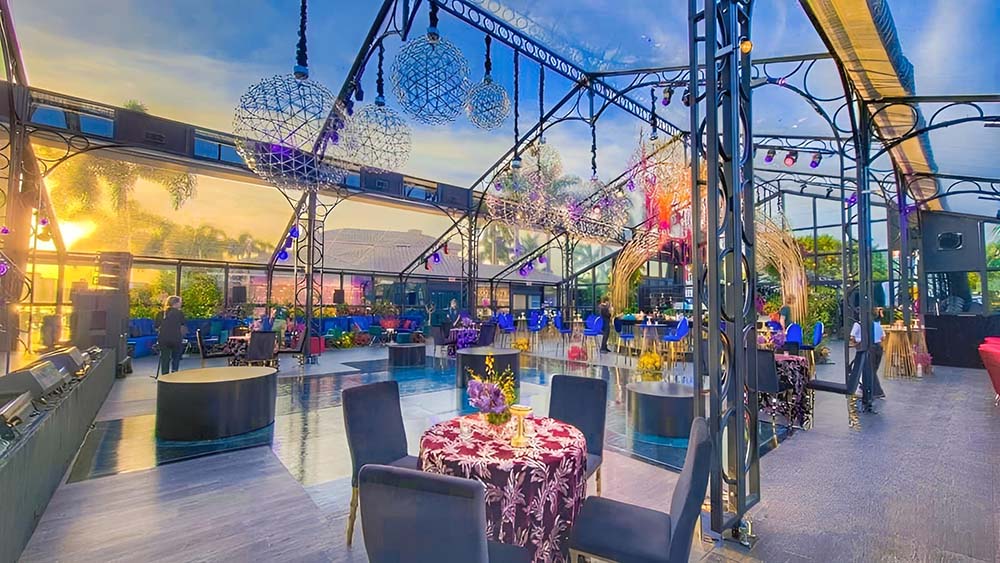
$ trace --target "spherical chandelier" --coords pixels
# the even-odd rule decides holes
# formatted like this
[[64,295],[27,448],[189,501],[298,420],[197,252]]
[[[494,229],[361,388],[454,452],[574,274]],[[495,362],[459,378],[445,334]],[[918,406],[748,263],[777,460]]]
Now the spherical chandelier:
[[394,93],[404,110],[419,122],[434,125],[453,121],[462,111],[467,100],[469,67],[464,55],[455,45],[440,36],[437,26],[438,5],[432,1],[430,12],[430,26],[426,35],[407,42],[395,59],[391,75]]
[[339,184],[343,179],[346,172],[323,161],[328,148],[338,143],[340,131],[345,127],[349,108],[337,107],[336,97],[324,86],[309,79],[305,45],[305,2],[302,2],[296,64],[293,74],[265,78],[250,87],[241,97],[235,112],[233,129],[237,150],[250,169],[263,179],[282,189],[317,189],[325,184]]
[[500,127],[509,115],[511,110],[511,104],[506,90],[493,80],[491,73],[492,68],[491,55],[491,38],[488,34],[485,39],[486,48],[485,73],[483,80],[470,88],[465,106],[466,112],[471,122],[479,128],[490,130]]
[[377,97],[374,103],[363,107],[356,112],[348,124],[345,136],[347,152],[353,160],[363,165],[377,170],[392,171],[401,169],[408,160],[412,144],[411,131],[409,126],[397,112],[386,106],[384,95],[383,65],[384,59],[384,47],[380,42],[378,60]]

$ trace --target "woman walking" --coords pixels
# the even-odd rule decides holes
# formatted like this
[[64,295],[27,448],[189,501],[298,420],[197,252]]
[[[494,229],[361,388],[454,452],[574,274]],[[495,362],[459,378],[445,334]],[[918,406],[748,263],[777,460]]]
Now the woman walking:
[[183,300],[178,296],[171,296],[166,299],[164,314],[158,328],[158,343],[160,351],[159,366],[159,373],[166,374],[179,371],[179,364],[183,350],[183,333],[186,319],[180,308]]

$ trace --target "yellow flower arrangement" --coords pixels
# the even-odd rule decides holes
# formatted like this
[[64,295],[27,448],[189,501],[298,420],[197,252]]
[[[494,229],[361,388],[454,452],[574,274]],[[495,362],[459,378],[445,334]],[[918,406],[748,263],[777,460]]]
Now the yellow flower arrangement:
[[527,352],[530,348],[530,344],[528,338],[516,338],[513,343],[513,348],[519,350],[523,352]]
[[[638,362],[638,368],[643,380],[659,380],[662,376],[663,362],[661,356],[657,353],[653,351],[647,351],[640,356]],[[656,379],[650,379],[654,377]]]

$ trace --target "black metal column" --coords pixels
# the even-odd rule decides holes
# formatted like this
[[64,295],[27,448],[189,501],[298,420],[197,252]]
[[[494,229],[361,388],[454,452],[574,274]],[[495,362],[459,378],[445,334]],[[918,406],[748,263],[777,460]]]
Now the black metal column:
[[[754,214],[750,101],[750,21],[752,0],[703,0],[703,12],[697,9],[696,0],[689,1],[690,65],[696,66],[702,55],[706,63],[703,89],[694,73],[688,86],[695,100],[705,99],[704,139],[693,140],[694,154],[703,151],[707,169],[707,226],[704,288],[701,297],[708,312],[707,327],[697,318],[695,332],[708,334],[709,420],[715,451],[709,490],[712,528],[717,533],[732,529],[734,536],[747,543],[740,530],[745,512],[759,501],[759,454],[757,440],[757,408],[755,394],[746,392],[746,383],[755,379],[755,361],[748,361],[756,345],[754,297],[755,293]],[[702,42],[697,36],[698,23],[704,24],[705,35]],[[694,122],[691,130],[702,131],[702,123]],[[695,182],[696,200],[700,199]]]
[[[859,275],[858,296],[859,311],[858,318],[861,329],[860,350],[870,350],[874,339],[873,290],[872,243],[870,165],[872,130],[871,115],[867,106],[862,101],[858,107],[856,128],[858,191],[857,205],[858,227],[858,271]],[[867,365],[863,367],[863,403],[866,410],[870,410],[873,396],[873,372],[870,353],[867,357]]]
[[469,311],[469,315],[474,315],[477,307],[478,269],[479,261],[478,234],[478,218],[476,213],[469,213],[465,220],[463,235],[463,250],[461,299],[461,306]]
[[313,330],[312,324],[322,306],[322,275],[325,215],[321,221],[318,215],[318,194],[316,190],[309,190],[304,208],[299,211],[299,224],[306,226],[299,241],[296,256],[295,307],[301,308],[304,327],[302,337],[303,345],[300,363],[307,363],[313,360],[313,352],[310,348],[309,338]]

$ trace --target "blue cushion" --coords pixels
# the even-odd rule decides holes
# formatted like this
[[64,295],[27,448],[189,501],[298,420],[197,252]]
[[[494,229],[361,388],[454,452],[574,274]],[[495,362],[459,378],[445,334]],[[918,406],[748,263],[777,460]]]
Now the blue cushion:
[[572,529],[570,541],[571,548],[603,558],[621,562],[638,563],[668,563],[671,527],[671,518],[669,514],[599,497],[590,496],[586,499]]

